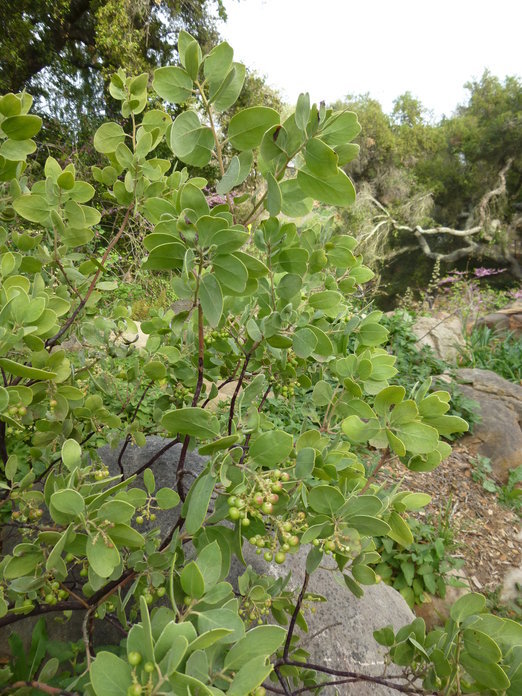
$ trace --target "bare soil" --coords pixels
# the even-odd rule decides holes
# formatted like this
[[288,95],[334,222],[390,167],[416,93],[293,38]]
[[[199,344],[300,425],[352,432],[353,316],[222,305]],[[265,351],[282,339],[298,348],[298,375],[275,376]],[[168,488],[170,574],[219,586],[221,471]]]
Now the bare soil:
[[466,559],[462,570],[468,579],[471,589],[478,592],[493,591],[502,585],[506,572],[522,565],[522,546],[520,542],[520,517],[509,508],[500,504],[496,495],[485,490],[480,483],[472,480],[472,454],[465,446],[456,444],[450,457],[431,473],[410,472],[399,462],[393,462],[379,472],[377,480],[392,482],[403,481],[402,488],[415,492],[425,492],[432,496],[430,504],[416,514],[423,520],[428,516],[436,517],[449,507],[449,520],[459,547],[454,555]]

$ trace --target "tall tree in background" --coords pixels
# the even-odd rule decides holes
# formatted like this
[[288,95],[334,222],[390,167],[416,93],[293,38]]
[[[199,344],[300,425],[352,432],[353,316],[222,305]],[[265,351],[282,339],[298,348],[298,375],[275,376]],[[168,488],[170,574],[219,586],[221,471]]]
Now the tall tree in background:
[[0,92],[18,91],[28,87],[54,116],[66,121],[83,113],[100,114],[104,107],[103,90],[106,78],[120,66],[125,65],[128,72],[138,74],[159,65],[171,63],[175,59],[177,34],[182,27],[193,35],[204,48],[217,41],[216,20],[226,18],[222,0],[16,0],[0,0],[0,21],[2,26],[0,76]]

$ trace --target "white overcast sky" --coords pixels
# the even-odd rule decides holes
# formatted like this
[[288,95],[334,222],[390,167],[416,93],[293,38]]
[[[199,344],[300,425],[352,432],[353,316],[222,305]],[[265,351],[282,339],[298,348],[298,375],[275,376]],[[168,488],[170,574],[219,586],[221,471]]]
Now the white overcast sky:
[[331,102],[348,94],[369,93],[380,101],[386,111],[391,111],[393,99],[408,90],[438,117],[451,114],[457,105],[466,101],[467,93],[463,86],[471,78],[480,78],[485,68],[502,79],[507,75],[522,75],[522,1],[516,0],[349,0],[225,0],[229,21],[221,26],[221,34],[234,48],[236,58],[266,77],[269,85],[279,89],[285,99],[293,103],[301,91],[309,91],[313,100]]

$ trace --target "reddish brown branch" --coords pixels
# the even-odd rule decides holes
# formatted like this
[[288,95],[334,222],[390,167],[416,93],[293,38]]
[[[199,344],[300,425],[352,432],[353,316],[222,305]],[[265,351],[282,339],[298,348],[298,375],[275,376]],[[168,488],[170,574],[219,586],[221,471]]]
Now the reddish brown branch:
[[127,225],[134,204],[131,204],[127,209],[121,225],[117,233],[108,245],[104,253],[99,267],[94,276],[84,297],[79,303],[73,312],[69,317],[65,323],[57,333],[46,341],[46,348],[49,349],[53,347],[72,325],[78,315],[85,306],[95,288],[99,278],[103,270],[103,267],[110,253],[121,237]]

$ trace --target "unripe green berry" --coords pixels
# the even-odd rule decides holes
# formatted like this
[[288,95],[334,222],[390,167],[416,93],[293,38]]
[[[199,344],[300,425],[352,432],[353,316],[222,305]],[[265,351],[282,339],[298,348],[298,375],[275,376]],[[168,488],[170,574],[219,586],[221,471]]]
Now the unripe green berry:
[[144,523],[144,519],[143,516],[140,515],[136,517],[136,524],[141,525]]
[[131,666],[136,666],[140,663],[142,659],[142,655],[138,652],[137,651],[133,651],[128,654],[128,661]]
[[153,662],[149,661],[144,664],[143,668],[145,672],[150,674],[151,673],[155,671],[155,666]]
[[268,551],[267,550],[264,554],[264,559],[268,562],[272,561],[273,556],[272,552]]
[[275,555],[275,562],[279,564],[281,564],[285,562],[286,558],[286,554],[282,552],[277,552]]
[[266,514],[271,514],[273,511],[273,506],[271,502],[264,502],[261,507],[263,513]]
[[228,513],[229,518],[234,521],[239,519],[240,517],[240,512],[237,507],[230,507]]
[[141,685],[137,684],[133,684],[127,688],[127,696],[141,696],[142,692],[142,688]]

